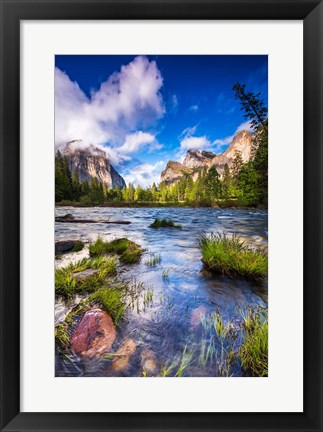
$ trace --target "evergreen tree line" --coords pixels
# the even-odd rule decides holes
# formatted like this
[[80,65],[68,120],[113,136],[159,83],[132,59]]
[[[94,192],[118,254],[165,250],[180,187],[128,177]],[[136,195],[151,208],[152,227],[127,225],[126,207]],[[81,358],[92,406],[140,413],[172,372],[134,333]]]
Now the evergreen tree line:
[[214,205],[235,200],[236,205],[252,206],[267,205],[268,197],[268,125],[267,110],[258,94],[246,92],[245,86],[238,83],[233,88],[236,98],[240,100],[241,106],[245,113],[245,118],[250,120],[254,133],[252,156],[249,162],[244,164],[240,153],[236,153],[231,169],[225,164],[222,179],[214,166],[209,169],[205,168],[200,171],[195,181],[191,175],[186,175],[174,184],[168,185],[163,182],[157,187],[155,183],[150,187],[144,188],[130,184],[121,190],[118,186],[114,189],[109,189],[96,178],[91,178],[90,182],[84,180],[80,183],[77,171],[70,172],[67,159],[58,150],[55,159],[55,202],[67,201],[78,202],[84,205],[94,205],[108,203],[184,203],[191,205]]

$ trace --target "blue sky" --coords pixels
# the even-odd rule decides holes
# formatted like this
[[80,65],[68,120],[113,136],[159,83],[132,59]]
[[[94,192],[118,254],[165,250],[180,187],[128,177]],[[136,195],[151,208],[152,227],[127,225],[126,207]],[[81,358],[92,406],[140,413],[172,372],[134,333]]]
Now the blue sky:
[[232,87],[236,82],[245,83],[248,91],[259,92],[267,105],[268,97],[268,65],[267,56],[251,55],[205,56],[74,56],[60,55],[55,58],[55,139],[57,148],[70,140],[81,140],[79,146],[85,146],[91,143],[105,149],[113,164],[126,181],[145,186],[159,180],[160,173],[165,167],[168,160],[181,161],[188,149],[205,149],[219,153],[225,150],[237,130],[248,129],[249,125],[244,118],[239,103],[234,97]]

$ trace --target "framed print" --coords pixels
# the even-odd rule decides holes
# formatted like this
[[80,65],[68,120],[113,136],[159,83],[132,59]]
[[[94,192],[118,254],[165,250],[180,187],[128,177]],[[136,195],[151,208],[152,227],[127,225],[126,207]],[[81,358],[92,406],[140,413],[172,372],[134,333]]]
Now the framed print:
[[20,2],[1,0],[1,331],[1,430],[280,430],[322,431],[322,320],[321,235],[322,165],[322,1],[260,2],[111,2],[67,1]]

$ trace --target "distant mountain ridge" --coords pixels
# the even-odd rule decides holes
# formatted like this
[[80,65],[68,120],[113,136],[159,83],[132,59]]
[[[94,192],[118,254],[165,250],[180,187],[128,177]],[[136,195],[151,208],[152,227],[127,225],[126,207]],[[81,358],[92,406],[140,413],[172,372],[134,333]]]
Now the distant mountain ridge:
[[111,164],[105,152],[92,144],[85,145],[82,140],[75,140],[67,143],[61,150],[62,154],[67,158],[69,164],[69,168],[72,174],[75,170],[78,175],[80,182],[84,180],[90,182],[91,178],[94,177],[98,179],[101,183],[105,183],[108,189],[115,189],[118,185],[120,189],[124,188],[126,184],[123,178],[115,169]]
[[231,169],[236,153],[240,152],[243,162],[248,162],[251,157],[251,150],[254,137],[250,132],[243,130],[236,133],[227,149],[222,153],[217,155],[211,152],[202,150],[188,150],[184,159],[183,163],[171,161],[167,163],[166,168],[162,171],[160,181],[169,184],[175,183],[181,179],[185,175],[191,175],[195,181],[196,180],[200,171],[204,168],[208,170],[214,165],[218,172],[222,177],[226,163]]

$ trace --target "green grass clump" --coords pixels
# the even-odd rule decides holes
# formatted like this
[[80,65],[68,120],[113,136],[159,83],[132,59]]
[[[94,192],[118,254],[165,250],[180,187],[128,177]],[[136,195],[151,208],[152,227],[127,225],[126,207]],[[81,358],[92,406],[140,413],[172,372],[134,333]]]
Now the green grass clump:
[[[116,274],[116,260],[110,257],[98,257],[90,259],[85,258],[75,263],[73,263],[64,268],[59,268],[55,270],[55,294],[60,295],[66,298],[70,298],[77,293],[94,291],[103,284],[105,279],[108,277]],[[89,269],[98,270],[98,272],[84,279],[79,279],[75,277],[75,274]]]
[[266,253],[260,250],[247,245],[236,235],[230,236],[212,233],[209,235],[202,235],[199,240],[199,244],[202,254],[202,260],[206,267],[211,271],[232,277],[241,276],[253,279],[263,278],[267,276],[268,272],[268,257]]
[[182,225],[177,224],[176,225],[172,219],[162,219],[156,218],[154,222],[149,226],[152,228],[164,228],[164,227],[168,228],[172,228],[181,229],[182,227]]
[[263,377],[268,376],[268,310],[260,312],[261,311],[250,310],[244,320],[244,326],[245,338],[243,343],[240,348],[238,353],[243,369],[249,372],[252,376]]
[[55,340],[64,350],[68,348],[70,345],[70,341],[68,331],[68,326],[64,323],[60,323],[62,324],[56,324],[55,327]]
[[105,242],[100,236],[94,243],[89,246],[89,250],[90,256],[97,256],[105,254],[116,254],[120,255],[120,261],[127,264],[130,263],[137,263],[140,259],[143,252],[142,248],[137,244],[125,238],[116,239],[109,242]]
[[189,351],[187,350],[187,346],[185,346],[182,355],[178,368],[178,369],[175,375],[176,377],[180,377],[182,376],[184,371],[190,364],[192,360],[193,356],[193,351]]
[[81,241],[76,241],[71,251],[72,252],[77,252],[81,251],[84,247],[84,243]]
[[162,272],[162,278],[167,279],[169,278],[170,270],[171,269],[164,269]]
[[73,325],[76,317],[82,313],[86,313],[84,312],[88,309],[88,305],[86,301],[82,301],[79,303],[70,311],[66,317],[64,322],[69,326]]
[[143,252],[141,248],[141,247],[134,243],[131,245],[121,254],[120,259],[123,263],[128,264],[130,264],[137,263],[140,259]]
[[120,321],[124,314],[126,309],[125,295],[124,286],[122,285],[110,287],[106,287],[99,289],[93,293],[89,296],[88,301],[89,302],[99,303],[108,313],[116,324]]
[[151,254],[150,258],[144,263],[148,266],[156,266],[156,265],[161,263],[162,259],[160,254]]

